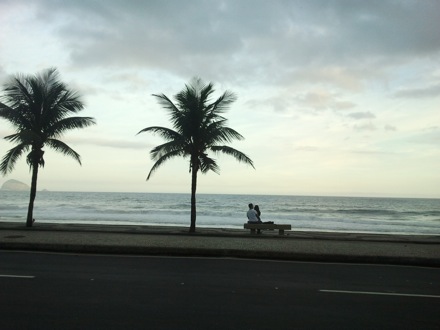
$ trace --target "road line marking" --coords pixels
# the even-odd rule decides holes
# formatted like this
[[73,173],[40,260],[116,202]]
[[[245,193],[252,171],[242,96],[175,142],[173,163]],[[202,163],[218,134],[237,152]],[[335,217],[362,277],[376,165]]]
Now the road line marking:
[[324,290],[319,290],[320,292],[337,293],[355,294],[374,295],[396,296],[405,296],[414,297],[435,298],[440,298],[440,296],[438,295],[432,295],[412,294],[393,293],[381,292],[374,292],[354,291],[334,290],[326,290],[322,289]]
[[31,276],[19,275],[1,275],[0,273],[0,277],[5,278],[22,278],[31,279],[35,278],[35,276]]

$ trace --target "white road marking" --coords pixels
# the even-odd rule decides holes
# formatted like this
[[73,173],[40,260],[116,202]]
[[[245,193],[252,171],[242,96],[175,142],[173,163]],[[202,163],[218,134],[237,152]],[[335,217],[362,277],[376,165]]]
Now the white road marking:
[[5,278],[19,278],[32,279],[36,277],[34,276],[18,275],[4,275],[0,274],[0,277]]
[[420,297],[429,298],[440,298],[440,296],[438,295],[433,295],[413,294],[394,293],[384,292],[374,292],[354,291],[334,290],[327,290],[321,289],[323,290],[319,290],[320,292],[337,293],[354,294],[375,295],[396,296]]

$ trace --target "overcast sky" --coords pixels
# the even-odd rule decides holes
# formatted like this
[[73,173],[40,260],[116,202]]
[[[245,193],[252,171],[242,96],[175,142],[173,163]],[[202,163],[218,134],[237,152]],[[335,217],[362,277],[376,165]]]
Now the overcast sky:
[[[199,175],[198,193],[426,197],[440,197],[440,1],[386,1],[273,0],[269,1],[248,0],[202,1],[197,0],[117,1],[0,0],[0,84],[16,73],[34,74],[50,67],[58,68],[62,80],[81,94],[87,108],[80,115],[96,117],[98,125],[68,133],[62,138],[82,156],[83,166],[48,149],[45,155],[46,165],[39,175],[39,189],[70,191],[191,192],[187,158],[171,160],[146,181],[151,165],[149,150],[163,141],[147,133],[136,135],[143,128],[157,125],[170,127],[167,115],[151,94],[163,93],[172,98],[194,75],[215,83],[218,94],[229,89],[239,97],[226,115],[229,124],[246,138],[231,145],[254,159],[255,169],[222,155],[218,159],[222,174]],[[0,179],[0,184],[9,179],[17,179],[30,185],[30,174],[26,162],[22,157],[12,173]],[[0,120],[0,137],[14,133],[7,121]],[[14,145],[1,139],[1,157]]]

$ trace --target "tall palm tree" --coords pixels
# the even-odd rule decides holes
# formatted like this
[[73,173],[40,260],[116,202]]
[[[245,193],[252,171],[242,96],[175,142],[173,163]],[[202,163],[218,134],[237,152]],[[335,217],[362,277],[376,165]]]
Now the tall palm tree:
[[189,157],[189,170],[192,174],[191,187],[191,217],[190,232],[195,232],[196,226],[196,198],[197,172],[206,173],[210,170],[218,174],[219,170],[216,160],[208,156],[207,152],[222,153],[232,156],[237,160],[248,164],[254,167],[251,159],[243,153],[231,147],[221,144],[230,142],[235,139],[242,140],[243,136],[234,130],[226,126],[227,121],[222,115],[236,99],[236,95],[229,91],[225,92],[212,103],[210,98],[214,92],[214,87],[212,83],[205,84],[200,78],[194,78],[182,91],[175,95],[175,104],[165,94],[152,95],[158,99],[161,106],[168,111],[174,130],[169,128],[154,126],[143,129],[138,133],[151,132],[159,135],[167,141],[152,149],[150,153],[151,157],[155,162],[148,175],[147,180],[149,180],[152,174],[166,161],[175,157]]
[[33,210],[37,187],[38,168],[44,166],[44,147],[46,146],[73,158],[81,164],[80,155],[59,139],[66,130],[82,128],[95,124],[95,120],[90,117],[67,117],[71,114],[77,113],[83,109],[84,105],[80,100],[78,94],[70,89],[59,80],[59,74],[55,68],[50,68],[37,75],[16,75],[6,84],[0,97],[0,117],[10,122],[15,129],[15,133],[4,138],[16,144],[16,146],[9,150],[3,158],[0,164],[0,172],[5,175],[13,170],[17,160],[25,153],[29,152],[26,159],[32,173],[30,199],[27,216],[26,226],[31,227],[33,223]]

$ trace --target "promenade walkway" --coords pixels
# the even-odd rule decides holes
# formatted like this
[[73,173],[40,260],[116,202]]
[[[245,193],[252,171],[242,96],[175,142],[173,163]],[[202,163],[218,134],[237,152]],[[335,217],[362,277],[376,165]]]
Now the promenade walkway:
[[277,231],[265,231],[260,235],[251,235],[246,229],[197,228],[197,233],[189,234],[188,228],[182,227],[137,226],[69,224],[57,224],[37,223],[31,228],[26,228],[23,223],[0,222],[0,250],[21,250],[80,253],[131,254],[171,256],[199,256],[222,257],[255,258],[283,260],[333,262],[372,263],[431,266],[440,267],[440,236],[430,235],[419,236],[346,233],[327,233],[321,232],[287,231],[285,236],[279,236]]

